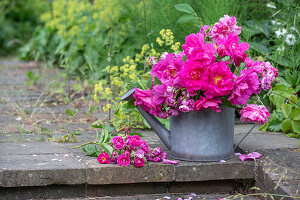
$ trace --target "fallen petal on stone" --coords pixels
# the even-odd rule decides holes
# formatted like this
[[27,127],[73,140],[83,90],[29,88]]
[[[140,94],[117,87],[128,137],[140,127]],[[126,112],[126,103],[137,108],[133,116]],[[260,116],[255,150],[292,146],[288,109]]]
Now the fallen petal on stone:
[[65,159],[66,158],[70,156],[67,154],[64,155]]
[[247,155],[246,154],[242,154],[239,156],[240,160],[244,161],[248,159]]
[[166,196],[162,198],[166,199],[170,199],[172,198],[168,196]]
[[220,162],[227,162],[224,160],[220,160]]
[[198,196],[194,193],[191,193],[190,196]]
[[241,155],[241,153],[235,153],[236,157],[237,156]]
[[251,153],[250,153],[246,156],[251,157],[254,159],[255,159],[259,158],[263,155],[257,152],[253,152]]
[[173,160],[163,159],[163,164],[174,164],[174,165],[178,164],[178,161]]

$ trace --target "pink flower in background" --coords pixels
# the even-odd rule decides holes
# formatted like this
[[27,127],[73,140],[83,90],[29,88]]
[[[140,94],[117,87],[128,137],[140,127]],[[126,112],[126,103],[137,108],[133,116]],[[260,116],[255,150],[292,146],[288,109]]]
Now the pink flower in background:
[[153,56],[149,58],[148,64],[150,65],[154,65],[158,62],[156,57]]
[[178,116],[179,115],[179,111],[175,109],[171,108],[168,110],[168,114],[172,116]]
[[123,152],[120,156],[118,156],[117,160],[117,164],[120,166],[126,166],[130,165],[130,157],[125,155]]
[[149,109],[153,107],[152,93],[150,89],[144,90],[138,89],[140,88],[135,88],[135,93],[133,95],[135,99],[135,101],[134,103],[136,106],[139,105],[146,111],[148,112],[151,110]]
[[270,115],[268,111],[265,106],[261,105],[251,104],[247,104],[247,106],[243,108],[240,112],[241,118],[240,117],[241,121],[242,121],[246,123],[248,122],[252,122],[257,123],[262,125],[268,122],[268,118],[267,117],[271,116]]
[[109,164],[110,162],[110,155],[109,157],[108,153],[103,153],[99,154],[99,155],[97,159],[99,163],[104,164]]
[[241,76],[235,79],[231,95],[228,99],[231,103],[233,105],[242,105],[246,104],[248,100],[252,94],[256,94],[259,88],[259,84],[258,75],[250,68],[241,71]]
[[205,73],[204,75],[207,80],[205,80],[205,89],[206,87],[205,95],[208,97],[224,96],[229,94],[233,86],[233,73],[231,72],[229,67],[225,64],[221,62],[217,62],[210,66],[210,67]]
[[195,91],[200,89],[202,90],[204,89],[203,76],[203,75],[208,68],[206,67],[205,67],[198,62],[187,60],[184,65],[181,71],[180,70],[180,75],[179,75],[181,86],[186,88],[189,92],[191,91]]
[[134,162],[134,166],[138,168],[141,167],[143,167],[145,163],[145,162],[144,158],[140,158],[138,157],[136,158],[135,158]]
[[209,28],[209,25],[205,25],[200,28],[200,32],[199,33],[203,35],[204,39],[206,37],[207,33],[206,33]]
[[255,63],[251,58],[247,57],[244,62],[245,62],[246,67],[252,67],[254,64]]
[[278,77],[278,70],[271,65],[270,62],[262,62],[265,68],[265,72],[263,77],[261,81],[261,88],[266,91],[267,90],[271,88],[271,85],[275,78]]
[[219,109],[219,104],[221,104],[222,103],[221,98],[212,98],[200,97],[199,100],[196,101],[195,105],[195,109],[196,111],[200,111],[202,107],[203,111],[204,110],[208,108],[209,108],[216,111],[217,112],[221,112],[220,107]]
[[176,58],[175,55],[176,54],[171,53],[166,55],[165,59],[160,60],[158,63],[153,66],[151,73],[151,74],[154,78],[155,76],[163,83],[164,83],[169,80],[174,79],[178,76],[178,72],[179,72],[184,63],[184,62],[180,57]]
[[180,52],[177,54],[175,54],[176,58],[182,59],[184,56],[185,55],[184,52]]
[[111,163],[113,163],[113,164],[117,162],[117,160],[118,154],[115,152],[113,152],[111,158]]
[[219,23],[215,24],[212,28],[209,34],[211,35],[214,42],[218,42],[221,39],[228,37],[229,34],[235,35],[239,35],[241,32],[241,26],[237,26],[236,23],[236,19],[235,17],[231,17],[227,15],[223,15],[225,16],[219,20]]
[[168,52],[164,52],[163,54],[162,52],[161,59],[165,59],[166,57],[169,53]]
[[120,136],[117,136],[112,139],[111,138],[111,142],[113,143],[115,149],[121,150],[125,145],[125,143],[124,139]]
[[142,143],[140,136],[136,135],[132,135],[134,136],[129,136],[128,139],[128,145],[132,146],[134,148],[140,146]]
[[186,43],[182,46],[185,54],[187,58],[200,63],[201,65],[205,67],[209,65],[215,61],[215,47],[213,44],[204,42],[204,37],[202,34],[198,33],[199,34],[192,34],[188,35],[185,39]]

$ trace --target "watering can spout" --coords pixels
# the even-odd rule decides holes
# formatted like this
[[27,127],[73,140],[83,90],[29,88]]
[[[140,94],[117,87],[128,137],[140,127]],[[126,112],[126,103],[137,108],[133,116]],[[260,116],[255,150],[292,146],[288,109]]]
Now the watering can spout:
[[[143,108],[139,106],[137,106],[138,111],[139,111],[152,128],[156,134],[157,134],[168,149],[171,150],[170,132],[168,130],[156,117],[143,110]],[[121,101],[122,100],[128,101],[133,98],[133,93],[135,92],[135,88],[132,88],[121,97]]]

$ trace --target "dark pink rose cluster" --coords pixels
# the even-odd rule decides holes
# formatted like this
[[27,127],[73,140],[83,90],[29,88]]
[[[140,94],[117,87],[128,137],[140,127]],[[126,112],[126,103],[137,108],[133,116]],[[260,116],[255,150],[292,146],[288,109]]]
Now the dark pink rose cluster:
[[[217,23],[212,26],[205,25],[200,29],[199,33],[187,35],[185,39],[185,43],[182,46],[183,52],[167,53],[166,51],[160,58],[156,58],[151,71],[153,82],[152,87],[144,91],[136,87],[134,95],[136,106],[140,106],[149,113],[161,118],[166,118],[170,116],[176,116],[183,112],[200,111],[208,108],[217,112],[221,112],[223,102],[229,103],[234,106],[237,105],[245,106],[250,98],[264,91],[271,89],[272,84],[278,75],[278,70],[272,66],[270,62],[263,62],[255,61],[248,57],[246,52],[249,48],[249,44],[245,42],[240,42],[239,35],[241,32],[241,26],[237,26],[236,18],[226,15]],[[153,84],[156,77],[161,83],[157,85]],[[257,122],[256,119],[251,122]],[[267,121],[263,120],[264,124]]]
[[140,136],[136,135],[130,136],[129,134],[124,136],[116,136],[111,139],[111,146],[113,147],[113,151],[111,155],[106,152],[100,153],[97,159],[100,164],[110,164],[108,163],[117,164],[120,166],[128,166],[131,164],[138,168],[144,166],[146,162],[158,162],[162,161],[167,164],[177,164],[177,161],[171,161],[167,160],[167,153],[163,152],[160,147],[152,149],[148,146],[147,141],[141,140]]

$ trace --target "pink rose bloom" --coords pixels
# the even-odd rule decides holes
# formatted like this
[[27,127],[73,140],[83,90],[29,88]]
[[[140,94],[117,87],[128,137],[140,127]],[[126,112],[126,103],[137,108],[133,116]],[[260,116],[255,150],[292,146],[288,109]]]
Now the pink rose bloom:
[[244,52],[249,49],[249,44],[244,42],[239,44],[239,37],[236,35],[229,34],[228,37],[221,40],[217,43],[221,46],[223,45],[225,47],[226,51],[226,55],[230,56],[231,57],[231,61],[235,61],[234,62],[237,67],[239,66],[241,62],[244,62],[247,57],[247,54]]
[[123,152],[120,156],[118,156],[117,160],[117,164],[120,166],[126,166],[130,165],[130,157],[125,155]]
[[160,162],[162,158],[160,157],[156,157],[151,160],[154,162]]
[[226,49],[224,45],[220,45],[217,50],[217,52],[220,57],[224,57],[226,54]]
[[247,57],[244,62],[245,62],[246,67],[252,67],[253,66],[255,62],[251,59],[248,57]]
[[158,148],[154,148],[152,152],[154,156],[159,156],[162,152],[162,151],[161,147],[156,147]]
[[203,90],[205,85],[204,86],[203,79],[203,74],[206,72],[207,68],[208,67],[205,67],[198,62],[187,60],[184,64],[183,68],[181,71],[179,76],[180,80],[181,86],[186,88],[189,92],[199,90]]
[[176,58],[178,58],[182,59],[184,56],[185,55],[184,52],[180,52],[177,54],[175,54]]
[[215,46],[211,43],[207,44],[204,40],[204,36],[202,34],[198,33],[199,34],[192,34],[188,35],[185,39],[186,43],[182,46],[184,51],[184,52],[188,59],[199,62],[200,64],[206,67],[207,66],[215,61]]
[[125,142],[123,138],[120,136],[116,136],[112,139],[111,140],[112,144],[113,143],[115,149],[120,150],[125,146]]
[[104,152],[104,153],[99,154],[98,158],[97,159],[99,163],[104,164],[109,164],[110,162],[110,158],[109,154]]
[[167,91],[167,86],[165,85],[158,85],[154,86],[154,87],[152,91],[153,95],[153,103],[156,105],[160,105],[164,103],[169,95],[169,93]]
[[230,69],[225,63],[221,62],[217,62],[210,66],[210,67],[206,72],[204,76],[207,79],[205,80],[206,88],[205,95],[208,97],[224,96],[230,94],[231,91],[233,86],[233,74],[230,70]]
[[166,55],[165,59],[160,60],[157,64],[154,65],[151,72],[151,74],[154,78],[155,76],[163,83],[164,83],[169,80],[175,79],[177,77],[178,73],[183,65],[184,63],[184,62],[181,57],[176,58],[175,55],[176,54],[171,53],[167,55]]
[[199,33],[203,35],[204,39],[206,37],[207,33],[206,33],[209,28],[209,25],[205,25],[200,28],[200,32]]
[[166,57],[169,53],[168,52],[164,52],[163,54],[162,52],[161,59],[165,59]]
[[181,105],[180,107],[179,105],[179,110],[182,112],[187,112],[191,111],[189,107],[185,105]]
[[142,158],[136,157],[138,158],[135,158],[134,162],[134,166],[138,168],[141,167],[143,167],[145,163],[145,160]]
[[152,93],[150,89],[144,90],[138,89],[140,88],[135,88],[135,93],[133,95],[135,99],[135,101],[134,103],[136,106],[139,105],[148,113],[153,106],[153,104]]
[[241,26],[237,26],[236,18],[235,17],[231,17],[227,15],[223,15],[225,16],[219,20],[219,23],[215,24],[212,28],[210,32],[210,36],[211,35],[214,42],[218,42],[221,39],[228,37],[229,34],[235,35],[239,35],[241,32]]
[[150,111],[149,113],[156,116],[160,118],[166,119],[169,115],[164,111],[161,109],[161,105],[155,105]]
[[175,109],[171,108],[168,110],[168,114],[172,116],[178,116],[179,115],[179,111]]
[[145,153],[142,149],[139,149],[135,151],[134,155],[139,158],[143,158]]
[[268,122],[268,118],[267,117],[271,116],[270,115],[268,111],[265,106],[261,105],[251,104],[247,104],[247,106],[243,108],[240,112],[241,117],[241,121],[246,123],[248,122],[252,122],[257,123],[262,125]]
[[241,76],[235,79],[231,95],[230,96],[228,99],[231,103],[233,105],[242,105],[246,104],[248,100],[252,94],[257,94],[259,88],[259,84],[258,75],[250,68],[241,71]]
[[177,165],[178,163],[178,161],[173,160],[163,159],[163,164],[172,164]]
[[134,136],[129,136],[128,139],[128,145],[129,145],[134,148],[140,146],[142,143],[140,136],[136,135],[132,135]]
[[118,154],[115,152],[113,152],[111,158],[111,163],[113,163],[113,164],[117,162],[117,160]]
[[146,141],[142,141],[140,145],[140,149],[144,151],[144,153],[148,154],[150,151],[149,147]]
[[200,111],[201,108],[205,110],[205,109],[209,108],[216,111],[217,112],[221,112],[220,107],[219,109],[219,104],[221,104],[222,103],[221,98],[212,98],[200,97],[199,100],[196,101],[195,105],[195,109],[196,111]]

